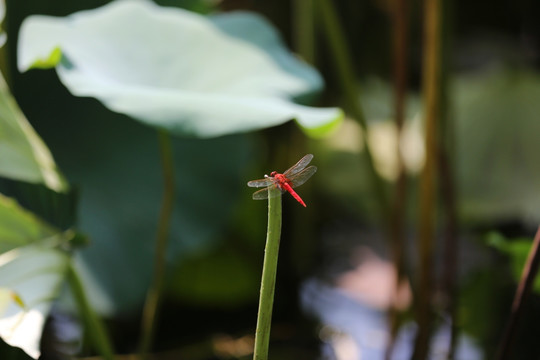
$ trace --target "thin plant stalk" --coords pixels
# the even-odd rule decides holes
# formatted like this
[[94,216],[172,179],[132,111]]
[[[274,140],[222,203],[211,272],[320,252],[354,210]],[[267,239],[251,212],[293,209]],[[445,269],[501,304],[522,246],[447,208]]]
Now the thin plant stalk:
[[102,357],[106,360],[114,360],[114,351],[108,334],[103,324],[98,316],[94,312],[89,303],[88,298],[83,285],[77,272],[72,263],[67,268],[67,279],[72,293],[79,310],[79,313],[83,320],[89,337],[93,346]]
[[445,294],[443,306],[450,319],[451,327],[448,356],[448,360],[454,360],[458,333],[457,318],[457,280],[459,243],[458,238],[458,218],[457,211],[458,191],[455,179],[454,151],[455,145],[455,126],[451,115],[448,92],[450,79],[450,66],[449,61],[452,36],[451,26],[453,17],[453,5],[451,1],[445,1],[442,6],[441,44],[441,76],[440,87],[441,91],[440,112],[440,127],[439,136],[440,140],[439,155],[439,173],[441,197],[441,207],[443,211],[444,231],[443,244],[444,254],[442,279],[443,293]]
[[440,39],[441,17],[441,0],[424,0],[424,39],[423,62],[423,85],[424,103],[426,159],[421,177],[420,200],[420,219],[418,237],[418,244],[420,267],[417,296],[417,313],[418,331],[413,354],[411,359],[422,360],[427,358],[432,329],[432,319],[431,302],[433,290],[433,261],[432,257],[434,244],[435,230],[436,197],[435,184],[436,180],[438,145],[438,125],[440,113],[440,56],[441,46]]
[[396,274],[396,280],[392,304],[390,310],[390,338],[385,357],[390,360],[399,325],[398,294],[404,275],[404,253],[407,183],[404,160],[401,150],[402,133],[405,116],[405,104],[407,85],[407,63],[408,23],[408,0],[395,0],[392,15],[393,24],[394,86],[394,114],[398,137],[397,155],[398,163],[398,178],[396,183],[391,218],[391,251]]
[[359,102],[359,88],[357,84],[357,79],[352,62],[352,57],[348,48],[345,34],[340,24],[333,2],[329,0],[318,0],[318,15],[322,23],[322,29],[329,45],[343,92],[348,106],[354,117],[362,128],[363,143],[365,144],[365,156],[367,163],[367,170],[380,207],[383,221],[386,222],[388,218],[388,207],[384,184],[381,178],[377,173],[375,169],[373,157],[369,145],[367,134],[367,121],[360,103]]
[[443,285],[445,297],[443,304],[450,319],[451,325],[451,330],[447,360],[453,360],[455,356],[455,349],[457,341],[458,330],[457,323],[457,306],[456,302],[457,288],[456,280],[457,270],[458,238],[457,229],[458,225],[455,183],[453,176],[453,170],[448,153],[441,146],[439,162],[439,170],[442,196],[441,197],[444,208],[444,228],[443,247],[445,255],[443,265]]
[[518,323],[524,311],[525,303],[531,292],[540,264],[540,227],[539,227],[534,238],[526,263],[523,269],[522,275],[516,291],[512,306],[511,314],[508,322],[506,326],[502,341],[496,358],[498,360],[510,359],[510,356],[514,341]]
[[457,321],[457,307],[456,300],[457,290],[456,277],[457,273],[458,237],[458,223],[456,197],[456,187],[453,175],[454,173],[450,157],[448,153],[448,148],[441,146],[439,157],[439,176],[441,184],[441,198],[444,210],[444,228],[443,247],[445,256],[443,263],[443,276],[444,303],[443,305],[450,319],[451,325],[451,329],[448,356],[448,360],[453,360],[455,356],[455,350],[458,332]]
[[[265,252],[263,266],[257,322],[255,338],[255,342],[253,360],[267,360],[268,354],[274,296],[277,268],[282,219],[281,195],[269,194],[268,205],[268,223]],[[270,188],[269,192],[279,192],[278,188]]]
[[314,25],[314,0],[296,0],[293,2],[294,6],[294,14],[295,22],[294,26],[295,32],[295,48],[300,56],[309,63],[313,64],[315,59]]
[[166,263],[166,252],[174,201],[175,190],[174,187],[174,173],[173,154],[170,135],[163,130],[158,130],[158,137],[164,184],[164,190],[157,231],[155,249],[153,275],[150,287],[148,291],[142,317],[140,346],[139,351],[142,358],[147,359],[148,355],[151,350],[162,292]]

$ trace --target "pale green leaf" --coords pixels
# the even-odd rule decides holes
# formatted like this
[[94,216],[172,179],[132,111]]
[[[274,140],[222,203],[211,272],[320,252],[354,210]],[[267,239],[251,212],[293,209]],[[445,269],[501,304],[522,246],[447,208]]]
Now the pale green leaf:
[[18,205],[15,201],[0,194],[0,337],[9,345],[23,349],[27,354],[35,358],[39,357],[39,343],[44,323],[50,309],[52,301],[58,296],[60,286],[64,279],[69,258],[59,247],[72,237],[71,232],[61,233]]
[[[0,337],[9,345],[23,349],[27,354],[36,359],[40,357],[40,342],[43,326],[52,305],[52,301],[57,297],[66,274],[69,258],[66,254],[59,250],[52,248],[45,248],[38,245],[29,246],[15,249],[0,255],[0,288],[7,289],[13,294],[17,294],[18,301],[11,301],[0,315]],[[21,308],[21,304],[27,305]]]
[[62,58],[62,53],[60,48],[57,47],[53,49],[53,50],[48,56],[40,59],[36,59],[30,66],[30,68],[35,69],[44,69],[53,68],[59,64]]
[[266,128],[294,119],[304,128],[314,129],[319,136],[327,123],[334,123],[342,116],[338,108],[319,109],[295,104],[292,99],[308,97],[323,87],[322,79],[316,71],[286,50],[276,31],[266,20],[252,13],[238,12],[207,17],[176,8],[160,7],[149,1],[126,0],[113,2],[101,8],[80,12],[64,18],[33,16],[24,21],[20,35],[18,65],[21,71],[27,70],[39,59],[48,59],[51,50],[60,48],[65,58],[56,67],[60,79],[74,95],[95,97],[111,110],[128,115],[149,125],[165,129],[176,134],[200,137],[211,137]]
[[302,128],[306,134],[313,138],[321,138],[326,136],[339,126],[343,122],[344,118],[344,114],[342,111],[338,111],[335,118],[329,121],[325,118],[318,123],[311,121],[308,127],[304,124],[300,124]]
[[58,234],[58,230],[52,228],[40,220],[31,213],[25,210],[21,207],[12,199],[6,197],[0,194],[0,254],[15,248],[35,243],[54,236]]
[[41,183],[56,191],[63,191],[67,190],[67,184],[63,177],[58,170],[49,150],[24,116],[10,92],[3,78],[0,73],[0,176],[33,183]]
[[12,303],[23,309],[27,308],[26,307],[21,297],[12,290],[8,288],[0,288],[0,317],[4,315],[7,311],[9,307]]

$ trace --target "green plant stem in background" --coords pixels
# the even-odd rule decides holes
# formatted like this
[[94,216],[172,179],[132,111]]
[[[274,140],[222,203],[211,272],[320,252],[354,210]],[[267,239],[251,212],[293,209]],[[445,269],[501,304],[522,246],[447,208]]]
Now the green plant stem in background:
[[170,135],[163,130],[159,130],[158,133],[164,184],[164,190],[162,203],[156,237],[154,265],[152,281],[148,291],[143,311],[140,348],[140,354],[143,359],[147,358],[152,346],[154,330],[158,315],[158,311],[161,297],[166,264],[166,251],[175,194],[174,183],[174,172],[173,155]]
[[402,151],[402,134],[405,117],[405,103],[407,87],[407,56],[409,27],[408,22],[408,9],[409,5],[407,0],[395,0],[391,13],[393,40],[393,49],[394,61],[393,65],[394,107],[395,122],[398,134],[397,158],[398,162],[398,177],[394,189],[394,196],[391,211],[390,230],[391,254],[396,276],[395,286],[389,313],[390,333],[390,338],[384,359],[391,359],[395,340],[399,329],[400,321],[400,314],[398,300],[399,289],[405,277],[405,262],[404,253],[407,186],[407,179]]
[[[268,223],[266,243],[262,275],[257,323],[255,338],[254,356],[253,360],[267,360],[268,354],[274,296],[277,268],[282,219],[281,195],[275,194],[276,196],[269,196],[268,203]],[[278,188],[270,188],[269,192],[279,192]]]
[[301,57],[309,63],[313,64],[315,60],[314,22],[314,0],[294,0],[294,19],[295,21],[294,26],[295,46],[296,50]]
[[522,315],[525,302],[531,292],[540,264],[540,227],[539,227],[534,238],[527,260],[523,269],[522,275],[513,301],[511,315],[505,330],[496,359],[499,360],[503,360],[510,359],[511,350],[514,340],[518,322]]
[[72,293],[79,310],[79,313],[83,320],[89,336],[95,349],[102,355],[104,360],[114,360],[114,351],[107,333],[103,324],[91,307],[89,303],[82,283],[78,274],[72,264],[70,263],[68,267],[67,279]]
[[454,15],[453,9],[454,5],[452,1],[444,1],[442,5],[441,23],[441,43],[440,98],[439,155],[438,166],[440,183],[441,205],[444,234],[442,239],[443,243],[442,247],[445,255],[443,260],[442,287],[444,296],[438,298],[443,302],[441,307],[445,309],[450,320],[451,330],[448,355],[447,360],[454,360],[458,334],[458,292],[456,279],[458,271],[458,254],[459,250],[458,231],[459,222],[457,209],[459,198],[456,177],[455,154],[455,134],[456,130],[455,119],[452,115],[449,97],[450,81],[450,65],[452,38],[452,27]]
[[418,330],[413,354],[411,359],[422,360],[427,358],[432,329],[432,319],[431,302],[432,298],[433,252],[435,229],[436,197],[435,184],[436,180],[438,145],[438,123],[440,119],[440,64],[441,40],[440,36],[441,20],[441,0],[424,0],[424,39],[423,62],[423,82],[422,86],[424,101],[425,133],[425,140],[426,158],[420,181],[420,214],[418,237],[419,265],[419,276],[416,303]]
[[357,84],[357,79],[352,62],[350,52],[347,46],[345,33],[341,27],[332,1],[326,0],[317,0],[318,8],[318,15],[322,22],[322,28],[331,50],[331,54],[335,64],[345,98],[354,118],[358,121],[362,128],[363,141],[365,145],[365,155],[368,166],[369,175],[381,210],[382,218],[386,225],[388,217],[388,206],[385,191],[384,184],[381,178],[377,173],[375,169],[373,157],[369,146],[367,134],[367,122],[363,111],[359,101],[359,88]]

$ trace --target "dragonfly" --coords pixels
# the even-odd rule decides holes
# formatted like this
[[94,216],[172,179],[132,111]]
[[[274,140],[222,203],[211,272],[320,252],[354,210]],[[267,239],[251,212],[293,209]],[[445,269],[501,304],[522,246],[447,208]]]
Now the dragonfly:
[[[289,192],[300,204],[306,207],[305,203],[297,193],[292,189],[305,183],[317,170],[317,166],[307,166],[313,158],[313,154],[307,154],[294,165],[283,173],[282,174],[275,171],[271,172],[270,175],[264,175],[264,179],[253,180],[246,183],[250,187],[266,187],[265,189],[259,190],[253,193],[253,200],[260,200],[267,199],[270,194],[276,194],[270,196],[278,196],[285,192]],[[270,192],[271,187],[277,187],[281,192]]]

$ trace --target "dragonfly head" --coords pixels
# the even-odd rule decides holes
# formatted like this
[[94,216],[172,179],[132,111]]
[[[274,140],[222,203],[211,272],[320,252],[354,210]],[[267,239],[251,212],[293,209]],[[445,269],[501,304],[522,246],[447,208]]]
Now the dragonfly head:
[[270,175],[270,177],[275,177],[275,176],[277,173],[277,171],[273,171]]

